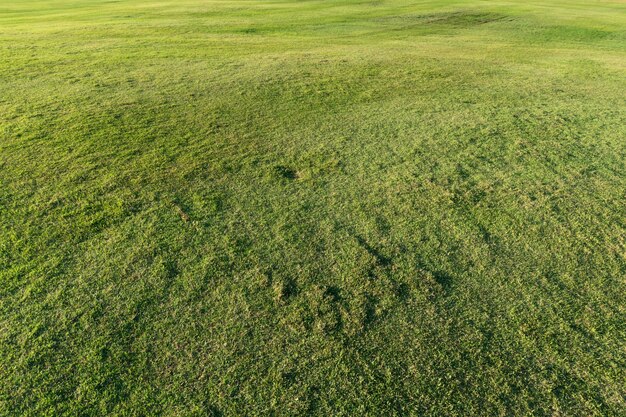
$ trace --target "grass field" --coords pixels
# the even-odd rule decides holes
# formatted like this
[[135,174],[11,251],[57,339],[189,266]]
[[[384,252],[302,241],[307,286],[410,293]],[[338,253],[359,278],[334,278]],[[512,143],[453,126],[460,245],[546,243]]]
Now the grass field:
[[626,5],[625,1],[335,0],[321,1],[201,0],[0,0],[0,416],[236,416],[241,415],[626,416]]

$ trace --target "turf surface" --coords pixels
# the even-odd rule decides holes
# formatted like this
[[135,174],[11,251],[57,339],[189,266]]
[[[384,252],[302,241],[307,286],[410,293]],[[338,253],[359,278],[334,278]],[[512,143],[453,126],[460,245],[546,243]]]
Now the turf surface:
[[454,415],[625,416],[626,403],[626,4],[622,1],[457,1],[357,0],[301,1],[0,0],[0,416]]

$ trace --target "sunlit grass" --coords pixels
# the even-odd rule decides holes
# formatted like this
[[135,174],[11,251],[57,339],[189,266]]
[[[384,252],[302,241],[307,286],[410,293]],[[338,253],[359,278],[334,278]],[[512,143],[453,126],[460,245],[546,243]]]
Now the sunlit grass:
[[0,4],[0,415],[325,415],[620,415],[626,407],[626,284],[626,7],[623,2],[351,1],[17,1]]

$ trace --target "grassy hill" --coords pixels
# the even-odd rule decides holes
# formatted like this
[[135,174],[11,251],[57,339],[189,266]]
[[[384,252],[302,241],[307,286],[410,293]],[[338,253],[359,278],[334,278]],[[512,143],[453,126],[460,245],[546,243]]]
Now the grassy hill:
[[80,416],[456,415],[618,416],[626,410],[626,7],[624,1],[336,0],[323,1],[175,0],[4,0],[0,4],[0,416]]

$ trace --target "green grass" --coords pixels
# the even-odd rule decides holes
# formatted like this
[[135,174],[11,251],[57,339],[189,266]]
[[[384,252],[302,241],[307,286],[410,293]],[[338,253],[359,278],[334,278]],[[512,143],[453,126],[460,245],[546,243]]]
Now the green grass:
[[339,0],[319,1],[0,0],[0,415],[9,416],[450,415],[625,416],[626,397],[626,4],[622,1]]

